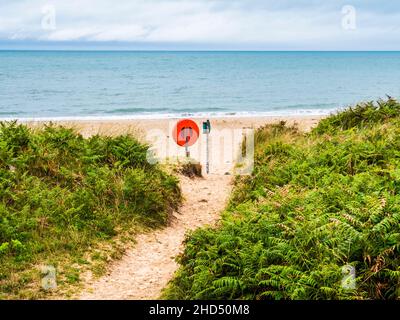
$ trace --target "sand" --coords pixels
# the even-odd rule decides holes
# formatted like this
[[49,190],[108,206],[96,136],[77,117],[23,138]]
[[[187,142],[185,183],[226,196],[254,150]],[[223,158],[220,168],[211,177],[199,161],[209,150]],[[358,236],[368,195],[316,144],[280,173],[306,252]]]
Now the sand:
[[77,299],[113,300],[118,299],[155,299],[159,298],[161,291],[172,277],[178,266],[174,259],[183,249],[183,242],[186,232],[207,224],[212,225],[218,220],[220,212],[224,207],[231,189],[231,176],[209,175],[205,178],[194,178],[180,177],[182,190],[185,200],[179,211],[174,214],[169,227],[152,232],[140,235],[136,238],[137,242],[133,248],[129,248],[122,259],[110,265],[108,274],[98,280],[87,283],[85,289]]
[[[208,148],[206,135],[202,133],[202,122],[206,119],[202,118],[194,119],[200,130],[200,135],[196,143],[189,149],[190,157],[201,164],[205,168],[208,156],[210,172],[216,174],[224,174],[228,172],[232,174],[239,173],[234,171],[234,165],[238,160],[238,156],[241,152],[241,143],[244,137],[247,136],[250,144],[252,132],[257,128],[268,123],[276,123],[284,120],[288,125],[297,124],[300,130],[307,131],[321,120],[321,116],[302,116],[268,117],[237,117],[211,118],[211,130],[208,140]],[[73,127],[86,137],[96,134],[115,136],[119,134],[132,133],[141,140],[150,144],[154,154],[149,161],[172,162],[185,158],[185,148],[177,146],[172,136],[172,131],[178,119],[155,119],[111,120],[92,120],[58,121],[54,123],[69,127]],[[41,126],[44,122],[29,122],[30,127]],[[243,154],[243,164],[251,155],[249,147],[249,154]],[[245,173],[251,170],[251,164],[247,164],[248,169]]]
[[[143,134],[155,128],[165,131],[176,123],[178,119],[121,119],[117,120],[111,119],[106,120],[76,120],[52,121],[55,123],[75,128],[80,131],[83,135],[87,136],[99,133],[99,134],[114,135],[130,132]],[[213,128],[220,129],[231,128],[251,127],[256,128],[268,123],[275,123],[281,121],[285,121],[289,124],[297,124],[301,130],[307,131],[311,127],[318,123],[323,116],[276,116],[232,117],[221,117],[209,118]],[[35,126],[44,124],[44,121],[29,121],[28,124]],[[207,118],[192,118],[199,126]]]

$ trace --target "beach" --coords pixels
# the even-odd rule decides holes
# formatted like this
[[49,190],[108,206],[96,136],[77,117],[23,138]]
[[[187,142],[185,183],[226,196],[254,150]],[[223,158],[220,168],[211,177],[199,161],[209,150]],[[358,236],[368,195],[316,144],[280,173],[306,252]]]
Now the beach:
[[[27,121],[28,125],[34,127],[40,126],[47,123],[52,123],[76,129],[84,136],[89,136],[97,134],[106,135],[116,135],[130,133],[138,134],[142,137],[145,132],[154,129],[159,129],[165,131],[172,125],[182,118],[156,119],[158,118],[150,119],[105,119],[97,120],[93,119],[87,120],[83,119],[71,120],[58,120],[56,118],[52,121]],[[306,115],[304,116],[259,116],[237,117],[215,117],[209,118],[201,117],[194,118],[192,119],[200,125],[205,119],[210,119],[213,128],[222,129],[235,129],[239,128],[250,127],[255,129],[266,124],[277,123],[284,120],[288,125],[296,124],[300,130],[307,131],[318,123],[324,116],[320,115]]]
[[[296,125],[300,131],[308,132],[324,116],[318,115],[308,116],[272,116],[197,118],[192,119],[197,123],[200,130],[199,140],[189,148],[190,158],[200,163],[204,170],[207,159],[207,146],[206,135],[202,133],[202,122],[209,119],[211,124],[211,131],[209,137],[208,155],[210,172],[217,174],[232,173],[243,141],[246,134],[251,140],[255,130],[263,125],[284,122],[289,126]],[[159,162],[185,159],[185,148],[177,146],[172,136],[172,130],[180,119],[176,118],[168,119],[130,119],[72,120],[51,121],[56,125],[72,128],[85,137],[96,135],[115,136],[123,134],[132,134],[141,141],[149,144],[155,153]],[[51,123],[47,121],[31,121],[26,123],[31,127],[36,128]],[[248,158],[253,157],[249,153]]]

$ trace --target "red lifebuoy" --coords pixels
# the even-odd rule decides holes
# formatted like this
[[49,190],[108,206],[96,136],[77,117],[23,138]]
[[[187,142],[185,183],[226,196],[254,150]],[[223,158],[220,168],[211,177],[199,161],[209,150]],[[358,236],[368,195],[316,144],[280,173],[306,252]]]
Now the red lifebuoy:
[[173,134],[173,138],[178,145],[181,146],[192,146],[197,140],[199,136],[199,128],[197,124],[193,120],[187,119],[183,119],[179,121],[178,121],[176,125],[174,126],[172,134]]

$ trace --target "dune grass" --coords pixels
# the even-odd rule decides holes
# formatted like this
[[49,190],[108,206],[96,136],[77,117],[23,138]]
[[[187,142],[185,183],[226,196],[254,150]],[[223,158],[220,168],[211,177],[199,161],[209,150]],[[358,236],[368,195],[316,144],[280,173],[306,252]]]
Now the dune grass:
[[[232,198],[219,226],[215,228],[202,228],[192,233],[187,237],[185,250],[178,260],[181,266],[173,280],[164,292],[163,298],[184,299],[399,299],[400,292],[400,104],[391,98],[385,101],[361,104],[325,119],[309,134],[299,133],[295,127],[288,127],[283,123],[262,127],[255,134],[255,169],[251,176],[237,177]],[[355,288],[349,280],[346,274],[348,268],[355,268]]]
[[[52,265],[57,268],[59,284],[79,282],[79,265],[88,264],[87,252],[93,252],[89,260],[105,260],[101,253],[92,250],[100,243],[106,244],[117,236],[125,233],[129,235],[143,228],[153,228],[166,224],[170,213],[177,208],[181,200],[177,179],[161,170],[158,166],[149,164],[146,160],[147,146],[140,143],[134,138],[128,135],[115,137],[95,136],[85,139],[71,129],[49,125],[37,131],[14,122],[0,124],[0,298],[31,298],[42,297],[46,294],[40,287],[40,265]],[[111,251],[111,255],[118,253]]]

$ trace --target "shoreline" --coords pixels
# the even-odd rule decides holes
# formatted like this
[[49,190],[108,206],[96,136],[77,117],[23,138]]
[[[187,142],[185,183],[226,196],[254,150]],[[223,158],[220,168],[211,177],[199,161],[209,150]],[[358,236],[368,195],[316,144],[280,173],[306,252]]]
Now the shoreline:
[[100,121],[131,121],[164,120],[177,120],[186,118],[195,119],[204,119],[206,118],[211,120],[230,119],[264,118],[293,118],[326,117],[340,110],[341,109],[329,110],[329,112],[309,113],[295,113],[287,114],[283,113],[279,114],[269,113],[249,113],[245,112],[241,113],[230,113],[212,114],[202,113],[190,114],[192,113],[184,114],[152,114],[126,115],[104,116],[73,116],[47,117],[0,117],[0,122],[9,122],[16,121],[20,123],[43,122],[77,122]]

